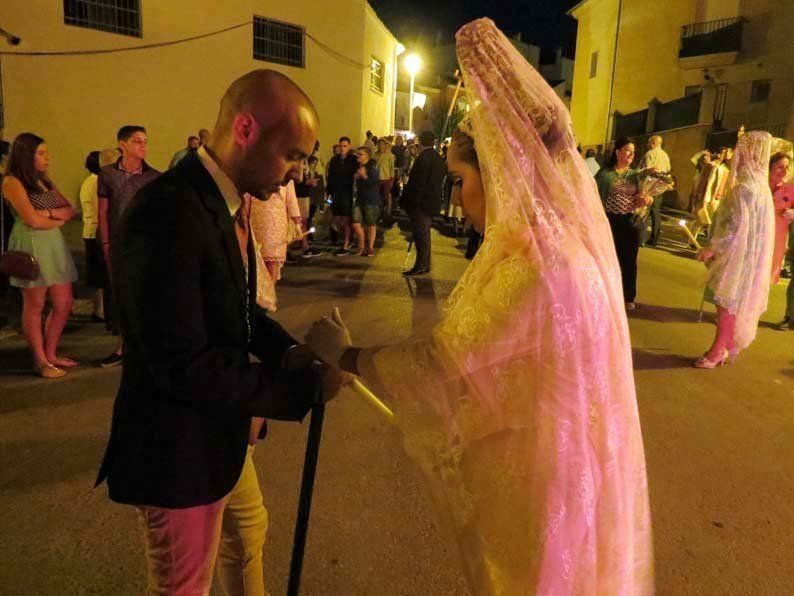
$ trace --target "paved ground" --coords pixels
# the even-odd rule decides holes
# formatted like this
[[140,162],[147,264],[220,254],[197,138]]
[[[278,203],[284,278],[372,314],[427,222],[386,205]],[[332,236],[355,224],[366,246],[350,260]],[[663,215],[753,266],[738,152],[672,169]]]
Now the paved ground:
[[[691,370],[690,361],[707,347],[714,327],[696,321],[703,274],[700,264],[665,251],[643,250],[640,261],[640,308],[631,319],[638,395],[647,455],[654,524],[658,595],[793,595],[794,455],[794,337],[762,326],[757,342],[731,367],[713,371]],[[119,371],[84,367],[59,382],[30,378],[23,342],[13,336],[0,343],[0,595],[53,595],[94,594],[121,596],[143,594],[143,559],[133,510],[109,503],[104,490],[91,487],[104,448]],[[366,404],[346,393],[328,408],[304,578],[304,594],[350,596],[465,595],[455,554],[437,526],[413,467],[401,451],[399,438]],[[288,270],[279,291],[282,307],[277,317],[298,336],[333,304],[340,304],[356,341],[367,344],[393,341],[428,328],[466,263],[454,240],[435,236],[434,276],[408,283],[399,276],[405,245],[396,228],[388,233],[386,247],[373,259],[323,257]],[[273,595],[284,594],[306,427],[273,423],[270,438],[258,448],[255,457],[271,519],[266,559],[266,575]],[[98,326],[76,320],[64,338],[64,351],[88,362],[103,357],[115,343]],[[766,321],[779,319],[785,287],[775,287]]]

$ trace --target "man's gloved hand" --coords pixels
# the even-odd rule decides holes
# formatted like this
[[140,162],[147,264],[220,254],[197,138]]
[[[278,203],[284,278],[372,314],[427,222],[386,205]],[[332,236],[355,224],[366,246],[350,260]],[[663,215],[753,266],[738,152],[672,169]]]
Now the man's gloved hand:
[[338,368],[342,355],[353,346],[349,332],[341,317],[339,310],[336,306],[332,312],[331,317],[324,317],[313,324],[306,337],[306,343],[319,358],[326,363]]

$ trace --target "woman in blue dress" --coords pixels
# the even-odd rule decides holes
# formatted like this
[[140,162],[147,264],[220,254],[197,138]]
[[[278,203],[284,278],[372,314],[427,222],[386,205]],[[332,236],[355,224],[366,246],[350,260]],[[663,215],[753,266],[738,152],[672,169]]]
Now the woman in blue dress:
[[[73,304],[72,284],[77,278],[76,268],[60,228],[74,216],[74,210],[48,177],[49,153],[43,139],[31,133],[22,133],[15,140],[11,148],[6,175],[3,181],[2,194],[14,213],[15,220],[9,240],[9,250],[22,252],[32,255],[39,265],[39,276],[34,279],[10,278],[11,284],[20,288],[23,296],[22,327],[33,356],[36,374],[46,378],[58,378],[67,374],[64,369],[76,366],[76,361],[58,355],[58,344]],[[42,329],[42,314],[48,294],[52,308]]]

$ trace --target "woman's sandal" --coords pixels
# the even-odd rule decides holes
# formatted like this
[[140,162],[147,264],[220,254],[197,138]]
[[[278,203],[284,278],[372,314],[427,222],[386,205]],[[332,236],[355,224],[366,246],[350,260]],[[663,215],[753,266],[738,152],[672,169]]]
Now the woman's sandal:
[[709,360],[706,354],[694,362],[693,365],[695,368],[706,369],[713,369],[718,366],[722,366],[729,362],[730,355],[728,349],[724,350],[722,357],[716,361]]
[[36,364],[34,369],[37,376],[48,379],[56,379],[64,377],[67,373],[62,369],[57,367],[51,363],[46,362],[42,364]]

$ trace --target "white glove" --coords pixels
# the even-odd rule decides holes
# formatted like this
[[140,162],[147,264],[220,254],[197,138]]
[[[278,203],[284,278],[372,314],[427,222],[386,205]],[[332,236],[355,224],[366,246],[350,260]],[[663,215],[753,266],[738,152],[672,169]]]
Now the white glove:
[[316,355],[326,363],[338,367],[343,354],[352,347],[352,343],[349,332],[341,317],[338,307],[334,307],[330,317],[324,317],[313,324],[306,337],[306,343]]
[[783,217],[788,221],[794,221],[794,209],[788,209],[783,212]]

